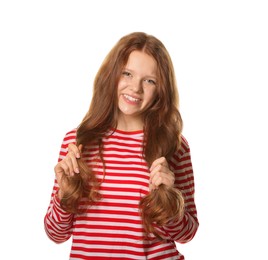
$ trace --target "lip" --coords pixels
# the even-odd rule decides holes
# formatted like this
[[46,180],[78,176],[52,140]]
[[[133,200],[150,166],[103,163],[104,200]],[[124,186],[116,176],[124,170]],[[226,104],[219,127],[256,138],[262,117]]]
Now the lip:
[[122,96],[125,101],[126,102],[130,104],[135,104],[135,105],[141,102],[142,98],[141,100],[139,97],[127,94],[122,94]]

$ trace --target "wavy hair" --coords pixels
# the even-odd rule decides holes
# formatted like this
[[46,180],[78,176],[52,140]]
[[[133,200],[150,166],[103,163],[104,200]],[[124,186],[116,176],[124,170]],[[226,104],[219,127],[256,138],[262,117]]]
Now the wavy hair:
[[[154,58],[157,64],[157,78],[156,97],[152,105],[144,114],[144,143],[143,155],[149,166],[156,159],[163,156],[168,160],[170,160],[175,151],[179,148],[181,140],[180,139],[183,122],[178,107],[179,106],[177,86],[173,65],[169,54],[162,42],[155,37],[142,32],[134,32],[123,37],[118,41],[105,58],[99,70],[96,75],[94,82],[93,94],[89,109],[82,121],[77,130],[77,145],[81,144],[84,146],[94,143],[99,145],[99,155],[102,160],[105,167],[102,155],[103,149],[102,139],[107,131],[117,126],[118,110],[117,86],[123,70],[128,60],[129,54],[135,50],[144,52]],[[160,185],[158,189],[151,192],[140,200],[140,210],[143,223],[146,234],[153,233],[159,237],[156,226],[162,226],[173,220],[181,217],[184,209],[184,200],[181,192],[177,189],[173,188],[169,188],[164,185]],[[89,206],[92,201],[100,199],[97,192],[99,184],[91,170],[82,158],[78,162],[80,170],[80,174],[68,179],[69,189],[65,192],[61,203],[63,208],[68,211],[78,213],[82,212],[80,205],[85,197]]]

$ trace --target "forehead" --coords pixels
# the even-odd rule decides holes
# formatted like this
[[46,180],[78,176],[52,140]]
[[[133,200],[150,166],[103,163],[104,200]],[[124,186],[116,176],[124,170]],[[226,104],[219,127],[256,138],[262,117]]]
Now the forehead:
[[144,52],[140,51],[132,51],[129,56],[125,67],[132,70],[143,71],[149,74],[155,75],[157,71],[157,63],[155,59],[151,56]]

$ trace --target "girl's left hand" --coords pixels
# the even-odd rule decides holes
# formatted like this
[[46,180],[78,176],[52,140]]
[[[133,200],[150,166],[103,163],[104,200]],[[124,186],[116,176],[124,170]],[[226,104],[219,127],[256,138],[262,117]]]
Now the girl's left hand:
[[166,185],[168,187],[173,187],[175,180],[175,176],[173,172],[171,171],[170,170],[167,161],[165,157],[160,157],[153,162],[150,168],[150,190],[152,190],[156,189],[162,184]]

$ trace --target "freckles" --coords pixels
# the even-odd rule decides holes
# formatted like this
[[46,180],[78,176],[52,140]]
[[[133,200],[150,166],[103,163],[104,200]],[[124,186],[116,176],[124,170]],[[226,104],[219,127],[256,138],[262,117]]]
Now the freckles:
[[125,112],[129,112],[127,111],[129,110],[127,106],[123,106],[122,110]]
[[127,113],[129,111],[129,107],[126,105],[122,99],[123,99],[121,95],[120,94],[119,99],[118,106],[121,111],[125,113]]

